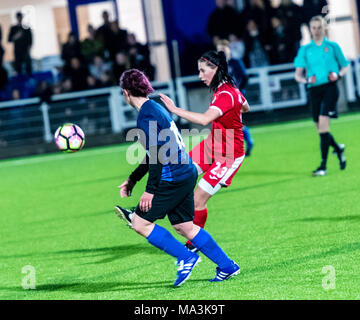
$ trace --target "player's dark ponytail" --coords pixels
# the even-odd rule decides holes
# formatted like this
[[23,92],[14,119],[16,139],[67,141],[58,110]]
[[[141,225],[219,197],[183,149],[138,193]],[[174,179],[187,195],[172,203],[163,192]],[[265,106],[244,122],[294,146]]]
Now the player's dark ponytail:
[[201,57],[198,61],[201,62],[205,62],[209,67],[213,69],[216,67],[218,67],[217,71],[214,76],[209,87],[213,92],[222,82],[227,82],[235,87],[235,83],[233,79],[228,72],[228,66],[226,58],[225,53],[221,51],[217,52],[218,51],[209,51],[204,54]]

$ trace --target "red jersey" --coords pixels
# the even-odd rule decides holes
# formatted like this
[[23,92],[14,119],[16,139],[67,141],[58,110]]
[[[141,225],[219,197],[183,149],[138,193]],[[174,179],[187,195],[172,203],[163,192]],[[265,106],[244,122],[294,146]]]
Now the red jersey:
[[206,144],[212,143],[213,154],[216,158],[221,155],[224,157],[235,159],[241,157],[245,154],[244,147],[244,142],[242,128],[243,127],[241,110],[243,105],[248,102],[241,93],[239,89],[227,83],[222,83],[215,91],[209,108],[216,110],[220,113],[220,116],[212,122],[212,132],[207,138]]

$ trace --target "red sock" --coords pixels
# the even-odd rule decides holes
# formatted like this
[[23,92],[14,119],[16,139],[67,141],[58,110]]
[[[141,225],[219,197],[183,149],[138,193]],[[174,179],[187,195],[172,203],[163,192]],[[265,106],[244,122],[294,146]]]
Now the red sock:
[[[207,208],[206,208],[202,210],[195,210],[194,218],[193,223],[198,226],[202,228],[204,228],[207,218]],[[187,244],[193,245],[192,244],[188,239]]]

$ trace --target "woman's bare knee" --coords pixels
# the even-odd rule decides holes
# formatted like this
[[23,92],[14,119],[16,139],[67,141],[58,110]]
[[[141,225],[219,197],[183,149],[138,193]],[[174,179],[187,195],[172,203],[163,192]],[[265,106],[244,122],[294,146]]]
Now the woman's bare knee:
[[207,201],[208,201],[211,196],[211,195],[206,192],[200,188],[198,186],[194,194],[195,210],[202,210],[206,208]]

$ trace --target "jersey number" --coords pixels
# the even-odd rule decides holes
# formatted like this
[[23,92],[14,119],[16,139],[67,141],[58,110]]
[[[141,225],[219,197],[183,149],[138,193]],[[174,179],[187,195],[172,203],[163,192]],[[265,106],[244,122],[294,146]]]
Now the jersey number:
[[171,122],[170,130],[174,133],[177,143],[178,144],[180,149],[181,149],[185,148],[185,144],[180,133],[179,132],[177,127],[174,121]]
[[224,176],[228,169],[227,167],[223,167],[221,171],[219,173],[220,166],[221,168],[221,164],[222,163],[218,162],[216,163],[216,167],[211,170],[210,172],[214,175],[218,177],[220,179]]

